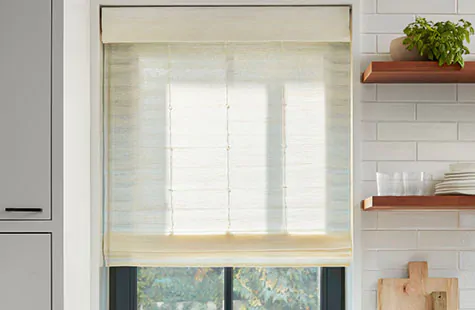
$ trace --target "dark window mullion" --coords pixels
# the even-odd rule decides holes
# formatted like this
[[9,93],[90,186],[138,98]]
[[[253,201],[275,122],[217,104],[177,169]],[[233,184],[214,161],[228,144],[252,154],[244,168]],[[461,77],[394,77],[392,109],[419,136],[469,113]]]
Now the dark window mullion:
[[110,285],[110,310],[138,310],[137,289],[137,267],[112,267],[109,269]]
[[321,310],[345,310],[345,268],[341,267],[326,267],[321,269],[321,281],[320,285],[321,289]]
[[233,288],[234,268],[232,267],[225,267],[224,270],[224,310],[232,310],[233,308]]

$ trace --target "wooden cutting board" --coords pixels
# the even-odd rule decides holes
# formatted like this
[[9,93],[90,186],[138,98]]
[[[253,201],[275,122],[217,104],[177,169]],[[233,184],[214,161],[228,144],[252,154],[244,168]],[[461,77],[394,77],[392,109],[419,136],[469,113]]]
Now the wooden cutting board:
[[[433,310],[442,307],[438,301],[435,301],[435,296],[443,296],[441,299],[445,298],[446,308],[441,309],[454,310],[459,310],[458,282],[458,278],[428,278],[428,266],[427,262],[410,262],[408,265],[409,275],[409,279],[380,279],[378,283],[378,310]],[[436,293],[431,296],[435,291]]]

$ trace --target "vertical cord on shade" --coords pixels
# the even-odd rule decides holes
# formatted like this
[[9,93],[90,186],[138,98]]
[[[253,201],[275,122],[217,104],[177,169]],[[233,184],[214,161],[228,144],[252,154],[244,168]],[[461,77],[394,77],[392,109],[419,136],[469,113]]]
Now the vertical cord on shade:
[[102,99],[104,103],[102,107],[103,119],[102,127],[103,133],[103,140],[102,149],[103,155],[101,159],[103,167],[102,175],[104,188],[102,200],[103,208],[102,212],[103,220],[101,227],[101,232],[103,236],[102,240],[102,255],[105,266],[109,266],[109,261],[105,251],[106,245],[110,244],[110,235],[106,232],[112,230],[111,223],[111,213],[109,200],[111,189],[109,185],[110,180],[109,171],[109,162],[110,144],[109,135],[110,122],[111,122],[109,113],[110,95],[110,86],[111,74],[109,68],[110,54],[111,52],[110,45],[105,44],[102,48],[104,57],[102,67],[104,76],[103,81],[103,90]]
[[228,51],[227,42],[224,43],[225,63],[225,92],[226,114],[226,133],[227,137],[226,156],[226,164],[227,186],[227,192],[228,190],[227,197],[227,233],[230,233],[231,227],[231,205],[230,201],[231,197],[230,176],[230,144],[229,121],[229,109],[230,109],[228,97],[229,69],[230,60],[229,58]]
[[[282,184],[284,213],[283,220],[283,224],[284,232],[288,233],[287,206],[287,191],[286,170],[286,152],[287,148],[286,129],[286,107],[287,107],[285,95],[285,86],[286,85],[282,84],[282,130]],[[283,56],[284,51],[283,42],[281,42],[281,52]]]
[[173,203],[173,156],[172,133],[172,112],[171,89],[171,52],[170,50],[171,48],[169,44],[167,46],[167,59],[168,57],[167,66],[167,72],[168,70],[167,77],[168,81],[167,82],[167,90],[168,94],[167,96],[169,115],[168,114],[169,128],[169,143],[170,147],[169,168],[170,168],[169,175],[169,204],[171,215],[170,213],[171,219],[171,232],[173,235],[175,228],[174,208]]
[[[141,104],[143,100],[143,85],[147,78],[147,76],[142,73],[143,68],[140,62],[140,53],[134,45],[131,53],[135,54],[136,52],[138,57],[130,59],[130,61],[126,61],[126,66],[131,66],[130,68],[131,74],[127,77],[128,81],[131,85],[138,84],[134,90],[138,92],[139,96],[136,103],[134,102],[132,94],[128,93],[130,101],[128,102],[127,106],[134,119],[132,124],[135,128],[132,133],[128,138],[132,140],[131,142],[136,142],[139,148],[133,151],[140,153],[142,134],[141,132],[143,125],[141,121],[142,113],[141,108],[142,110]],[[144,201],[143,197],[144,191],[144,186],[143,182],[137,182],[133,188],[134,204],[131,206],[134,213],[144,207]],[[133,173],[139,180],[142,176],[142,172],[132,168]],[[129,50],[127,52],[126,57],[128,57]]]

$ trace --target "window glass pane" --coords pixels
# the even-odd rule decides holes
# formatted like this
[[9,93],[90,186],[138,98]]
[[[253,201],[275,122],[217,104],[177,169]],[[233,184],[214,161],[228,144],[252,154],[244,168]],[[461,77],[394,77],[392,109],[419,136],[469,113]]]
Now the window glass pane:
[[224,273],[222,268],[138,268],[138,310],[212,310],[223,309],[224,289]]
[[320,278],[320,268],[236,268],[234,271],[234,279],[233,283],[234,297],[233,305],[234,310],[266,310],[270,309],[275,310],[316,310],[320,309],[319,288]]

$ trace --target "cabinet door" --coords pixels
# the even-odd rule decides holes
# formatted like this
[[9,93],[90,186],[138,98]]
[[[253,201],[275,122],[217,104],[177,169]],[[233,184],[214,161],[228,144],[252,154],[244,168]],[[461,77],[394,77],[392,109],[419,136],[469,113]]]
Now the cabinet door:
[[[51,203],[51,65],[51,0],[0,0],[0,169],[0,219],[50,219]],[[5,208],[44,208],[42,213],[26,212],[5,212]]]
[[26,234],[0,234],[0,309],[23,310],[51,310],[51,235],[47,234],[38,234],[34,235]]

